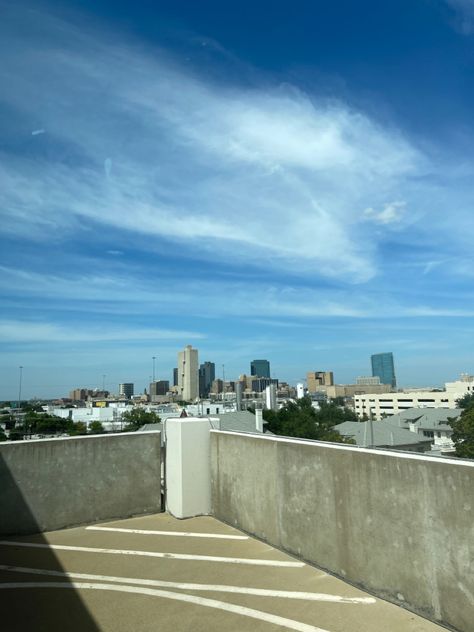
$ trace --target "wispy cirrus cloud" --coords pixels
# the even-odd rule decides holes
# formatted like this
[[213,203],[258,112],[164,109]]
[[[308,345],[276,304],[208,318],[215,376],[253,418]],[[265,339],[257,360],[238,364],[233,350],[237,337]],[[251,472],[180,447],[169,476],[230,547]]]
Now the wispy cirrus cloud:
[[201,333],[189,331],[171,330],[156,328],[123,327],[119,328],[115,327],[72,326],[58,325],[57,323],[34,320],[16,319],[18,320],[0,320],[0,343],[16,344],[21,343],[46,343],[52,345],[59,343],[91,343],[95,344],[100,343],[119,342],[122,344],[129,343],[173,341],[198,340],[207,337]]
[[[0,97],[0,210],[3,234],[0,280],[4,311],[0,325],[4,382],[19,364],[38,366],[38,376],[54,370],[61,384],[66,370],[86,381],[86,373],[75,372],[78,363],[99,375],[115,372],[120,380],[149,372],[149,357],[158,352],[164,374],[176,363],[176,349],[196,339],[209,359],[225,363],[227,374],[243,372],[249,357],[270,357],[282,377],[298,379],[315,363],[313,343],[329,350],[317,359],[320,366],[345,367],[347,381],[362,371],[348,349],[360,345],[363,367],[370,353],[393,346],[406,353],[419,342],[434,350],[428,366],[447,367],[447,358],[434,358],[442,344],[455,347],[450,370],[469,370],[472,344],[467,325],[472,317],[472,156],[466,142],[439,147],[437,133],[428,138],[403,130],[403,112],[395,125],[388,109],[373,107],[354,89],[354,107],[346,96],[326,98],[247,68],[226,75],[214,66],[211,53],[188,64],[177,45],[175,54],[115,30],[112,21],[99,27],[89,15],[60,20],[46,10],[24,9],[23,0],[7,5],[0,0],[3,11],[0,23],[0,80],[7,88]],[[226,54],[220,43],[199,38],[225,62]],[[411,372],[418,371],[414,353]]]
[[[135,315],[149,316],[156,313],[162,316],[177,315],[181,318],[218,319],[233,317],[245,322],[273,318],[276,327],[290,327],[319,318],[356,319],[385,319],[396,318],[473,317],[474,311],[462,297],[446,306],[429,298],[420,297],[408,303],[393,292],[382,289],[362,293],[352,287],[320,290],[307,285],[294,286],[277,282],[193,279],[186,280],[170,277],[153,283],[139,274],[110,272],[106,274],[44,274],[0,266],[0,291],[14,300],[30,302],[33,312],[37,309],[35,300],[43,300],[52,314],[69,310],[77,313],[86,312],[106,315],[112,313],[121,314],[123,318]],[[148,327],[137,323],[127,325],[132,339],[136,330],[136,338],[153,337]],[[116,335],[108,326],[102,329],[105,340]],[[165,331],[164,335],[174,335],[176,339],[185,336],[185,332]],[[199,337],[198,333],[189,332],[190,337]],[[286,323],[282,323],[283,318],[289,319]],[[157,338],[161,334],[157,328]]]
[[219,84],[184,69],[162,50],[147,51],[122,42],[101,31],[80,32],[69,24],[41,14],[41,30],[33,30],[34,13],[24,14],[32,32],[27,42],[3,31],[1,50],[6,61],[0,73],[10,90],[4,97],[6,105],[20,113],[18,130],[40,124],[46,133],[33,137],[27,151],[3,161],[0,176],[4,229],[42,239],[51,231],[64,236],[84,228],[90,222],[183,245],[197,256],[224,261],[238,261],[361,282],[376,275],[375,242],[361,246],[358,236],[365,230],[359,208],[391,208],[391,198],[427,169],[427,159],[398,129],[382,126],[340,101],[317,100],[291,86],[249,87]]

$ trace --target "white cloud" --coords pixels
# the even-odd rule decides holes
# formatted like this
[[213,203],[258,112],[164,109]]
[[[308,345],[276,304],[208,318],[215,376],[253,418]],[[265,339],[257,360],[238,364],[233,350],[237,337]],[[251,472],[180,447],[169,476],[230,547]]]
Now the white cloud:
[[[280,328],[286,318],[288,327],[318,319],[384,319],[418,317],[471,317],[474,313],[461,296],[447,308],[434,307],[421,300],[406,302],[394,292],[394,288],[361,292],[356,288],[318,290],[309,286],[253,281],[211,280],[160,278],[155,282],[128,274],[66,275],[62,274],[48,275],[0,267],[0,292],[26,299],[36,311],[35,300],[40,300],[51,312],[69,310],[76,313],[120,314],[123,319],[131,315],[149,316],[152,312],[163,316],[172,315],[182,319],[190,318],[255,320],[264,319],[275,321]],[[103,336],[105,340],[128,335],[108,328],[99,330],[87,329],[86,334],[81,327],[78,336]],[[153,338],[155,330],[141,329],[131,324],[127,329],[132,338]],[[187,337],[199,337],[199,332],[165,331],[164,336]],[[156,338],[161,335],[157,328]],[[66,334],[59,339],[68,338]]]
[[[365,281],[376,274],[375,242],[361,244],[360,236],[364,230],[358,208],[376,208],[387,195],[395,196],[406,181],[425,170],[426,160],[397,129],[384,128],[342,102],[316,101],[293,87],[248,88],[218,85],[184,71],[161,51],[145,52],[114,41],[105,33],[79,33],[73,26],[40,16],[44,35],[19,41],[9,33],[3,33],[1,51],[6,58],[0,74],[10,88],[5,97],[9,105],[22,112],[27,121],[40,119],[48,133],[49,150],[39,158],[11,158],[0,168],[0,187],[4,230],[41,239],[47,235],[80,230],[86,220],[139,235],[166,239],[195,254],[216,261],[250,262],[271,269],[288,269],[302,274],[338,277],[355,282]],[[392,223],[401,207],[389,205],[376,215],[378,223]]]
[[364,217],[378,224],[385,225],[397,223],[401,222],[403,218],[406,203],[402,201],[396,201],[383,205],[382,210],[378,211],[370,207],[364,210]]
[[99,328],[63,325],[58,325],[54,323],[25,320],[0,320],[0,343],[46,343],[50,344],[61,343],[98,343],[117,342],[121,343],[147,341],[180,340],[201,339],[206,337],[202,334],[195,332],[174,330],[124,327],[126,328]]

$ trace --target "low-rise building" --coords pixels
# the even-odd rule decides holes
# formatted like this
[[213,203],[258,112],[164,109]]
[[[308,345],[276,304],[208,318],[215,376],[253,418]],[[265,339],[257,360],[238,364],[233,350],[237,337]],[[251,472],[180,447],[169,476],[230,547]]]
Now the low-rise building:
[[325,393],[328,398],[333,399],[337,397],[351,398],[360,395],[368,393],[376,393],[380,394],[389,393],[393,388],[387,384],[378,384],[338,384],[330,386],[321,386],[318,390]]
[[459,398],[459,394],[450,394],[445,391],[435,391],[429,392],[422,391],[406,393],[402,392],[392,393],[373,393],[354,395],[354,405],[355,411],[361,419],[364,415],[380,421],[383,417],[391,416],[408,409],[417,408],[455,408],[457,399]]
[[392,393],[379,393],[373,389],[371,393],[359,394],[354,394],[354,404],[355,410],[359,417],[367,416],[379,420],[385,417],[395,415],[405,410],[416,408],[433,408],[456,409],[457,401],[466,395],[474,393],[474,376],[463,374],[460,380],[446,383],[444,389],[435,389],[431,390],[421,389],[415,391],[411,389]]

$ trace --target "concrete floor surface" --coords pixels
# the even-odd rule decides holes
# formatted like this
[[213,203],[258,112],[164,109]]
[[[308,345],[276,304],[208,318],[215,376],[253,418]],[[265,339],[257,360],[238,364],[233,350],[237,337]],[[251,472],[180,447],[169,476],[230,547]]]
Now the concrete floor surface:
[[378,599],[336,578],[303,563],[210,517],[202,517],[179,521],[165,513],[23,537],[11,537],[0,542],[0,610],[2,632],[154,632],[207,631],[270,632],[284,629],[308,632],[440,632],[443,628],[394,605]]

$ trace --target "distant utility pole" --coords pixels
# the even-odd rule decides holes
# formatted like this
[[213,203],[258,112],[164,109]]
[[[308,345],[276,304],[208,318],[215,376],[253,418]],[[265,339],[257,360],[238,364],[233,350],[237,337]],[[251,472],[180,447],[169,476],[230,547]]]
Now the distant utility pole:
[[155,382],[155,364],[156,356],[154,356],[152,357],[153,363],[153,382]]
[[20,410],[21,406],[22,385],[22,374],[23,366],[19,366],[19,386],[18,405],[18,410]]
[[222,364],[222,376],[223,380],[222,393],[222,400],[225,401],[225,366],[226,365]]

